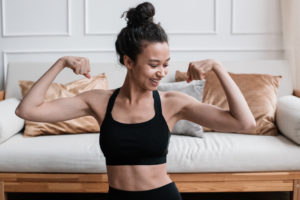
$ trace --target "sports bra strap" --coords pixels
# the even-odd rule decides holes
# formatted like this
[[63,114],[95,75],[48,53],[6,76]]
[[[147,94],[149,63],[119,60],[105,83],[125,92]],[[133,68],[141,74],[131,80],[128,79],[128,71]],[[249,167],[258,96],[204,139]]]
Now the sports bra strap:
[[155,110],[156,114],[157,114],[161,115],[162,111],[161,107],[161,103],[159,94],[157,90],[154,90],[153,93],[154,102]]
[[107,114],[111,113],[114,103],[118,93],[119,93],[120,88],[119,88],[115,89],[115,90],[111,96],[108,103],[106,114]]
[[[159,91],[155,90],[153,92],[154,104],[156,116],[158,114],[160,115],[162,113],[160,97],[158,92]],[[108,104],[106,114],[112,113],[111,112],[114,104],[118,93],[119,93],[120,88],[117,88],[113,93],[110,98]]]

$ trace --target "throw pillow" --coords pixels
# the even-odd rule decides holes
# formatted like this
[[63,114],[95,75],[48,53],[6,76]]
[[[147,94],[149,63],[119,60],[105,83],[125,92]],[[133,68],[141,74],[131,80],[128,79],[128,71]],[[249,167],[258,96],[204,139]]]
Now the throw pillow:
[[[251,111],[255,118],[256,122],[256,128],[252,130],[244,131],[240,131],[239,133],[251,134],[256,135],[278,135],[277,129],[274,123],[275,119],[275,115],[277,98],[277,91],[279,86],[279,82],[282,76],[274,76],[266,74],[237,74],[229,72],[229,74],[235,82],[241,91],[246,100]],[[228,103],[223,89],[217,77],[214,72],[209,72],[206,77],[206,82],[203,93],[203,103],[212,104],[224,109],[229,109]],[[181,81],[186,79],[186,72],[176,71],[176,80]],[[204,132],[211,131],[215,131],[207,127],[203,127]]]
[[[94,117],[90,116],[86,116],[75,119],[52,123],[39,122],[35,122],[26,120],[25,125],[24,136],[29,137],[42,135],[61,134],[71,134],[80,133],[95,132],[99,132],[100,128],[97,121]],[[94,89],[108,89],[108,83],[106,75],[104,74],[94,76],[89,79],[86,78],[78,80],[65,84],[56,83],[52,83],[47,91],[45,98],[45,101],[50,101],[58,98],[67,97],[71,97],[76,95],[82,92]],[[23,98],[35,82],[33,81],[20,80],[19,83],[22,93]]]
[[[163,91],[179,91],[189,95],[192,96],[197,99],[201,102],[202,100],[202,94],[205,83],[205,80],[200,81],[196,80],[198,81],[193,81],[189,83],[188,83],[184,81],[180,82],[168,83],[162,83],[158,86],[158,90]],[[203,131],[202,126],[199,125],[190,121],[184,120],[179,120],[175,125],[171,133],[179,135],[185,135],[197,137],[203,138]]]
[[[244,131],[240,131],[239,133],[251,134],[258,135],[278,135],[277,129],[274,123],[275,117],[276,106],[277,98],[277,91],[281,77],[282,76],[273,76],[266,74],[235,74],[229,72],[230,76],[235,82],[241,91],[246,100],[251,111],[256,121],[256,128],[252,130]],[[203,96],[203,102],[208,104],[212,104],[224,109],[229,109],[228,103],[223,89],[217,77],[214,72],[210,72],[206,78],[207,85],[204,89]],[[204,131],[214,131],[214,130],[204,127]]]
[[178,70],[176,70],[175,77],[175,81],[178,82],[184,81],[187,80],[188,76],[187,78],[187,72],[182,72]]

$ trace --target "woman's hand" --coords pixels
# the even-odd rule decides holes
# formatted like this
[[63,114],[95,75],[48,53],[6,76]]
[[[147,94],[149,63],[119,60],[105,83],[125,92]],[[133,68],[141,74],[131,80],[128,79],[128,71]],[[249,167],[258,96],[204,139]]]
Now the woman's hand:
[[188,83],[192,81],[193,80],[200,80],[205,79],[205,77],[209,71],[213,70],[213,69],[216,65],[220,65],[221,64],[215,61],[210,59],[200,61],[192,62],[189,63],[189,67],[187,73],[187,80],[186,80]]
[[83,92],[75,96],[61,98],[50,101],[45,101],[46,93],[51,84],[58,74],[66,67],[71,68],[75,74],[82,74],[88,78],[90,78],[89,71],[90,73],[90,67],[89,60],[83,57],[65,56],[60,58],[52,65],[50,69],[39,78],[24,97],[18,106],[15,111],[16,115],[24,119],[32,121],[43,122],[56,122],[68,120],[89,115],[93,116],[93,112],[90,107],[88,101],[90,94],[89,92]]
[[84,57],[69,56],[65,56],[61,58],[60,58],[63,62],[64,67],[67,67],[73,70],[74,73],[78,75],[79,74],[81,74],[88,78],[90,78],[90,73],[89,75],[90,70],[90,66],[89,59]]

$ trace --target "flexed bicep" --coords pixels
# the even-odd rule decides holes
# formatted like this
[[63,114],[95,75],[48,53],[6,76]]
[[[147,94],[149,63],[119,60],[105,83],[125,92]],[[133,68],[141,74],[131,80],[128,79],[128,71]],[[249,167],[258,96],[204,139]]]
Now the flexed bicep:
[[186,104],[182,107],[181,112],[182,119],[188,120],[203,126],[211,128],[214,130],[219,131],[230,132],[234,132],[239,130],[242,129],[241,124],[231,115],[230,111],[222,109],[216,106],[208,104],[205,104],[190,96],[186,95],[185,95],[181,98],[183,102],[184,100]]
[[24,119],[33,121],[46,122],[54,122],[61,121],[87,115],[89,114],[88,106],[84,98],[85,94],[81,94],[74,97],[65,98],[54,100],[50,102],[45,102],[45,96],[48,89],[52,82],[61,71],[66,67],[70,68],[77,74],[83,75],[90,79],[90,70],[89,59],[82,57],[68,56],[64,56],[56,61],[47,72],[45,72],[43,76],[36,81],[24,97],[18,106],[15,111],[16,115]]
[[76,96],[72,97],[68,97],[56,99],[52,101],[42,103],[41,105],[32,110],[22,111],[24,112],[16,112],[17,115],[22,118],[27,120],[39,122],[56,122],[68,120],[84,116],[91,115],[92,115],[92,112],[86,100],[88,93],[89,92],[84,92]]

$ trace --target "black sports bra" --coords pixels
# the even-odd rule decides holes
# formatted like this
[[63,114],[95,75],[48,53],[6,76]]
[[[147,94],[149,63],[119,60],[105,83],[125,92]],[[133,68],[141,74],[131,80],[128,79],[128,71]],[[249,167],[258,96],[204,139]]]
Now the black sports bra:
[[153,118],[145,122],[131,124],[127,124],[116,121],[112,118],[111,112],[116,98],[120,88],[119,88],[114,91],[109,100],[105,116],[100,128],[100,137],[99,139],[100,147],[106,159],[106,165],[150,165],[166,163],[166,156],[168,152],[168,148],[170,136],[170,132],[167,124],[162,114],[161,103],[159,94],[157,90],[153,91],[155,114]]

